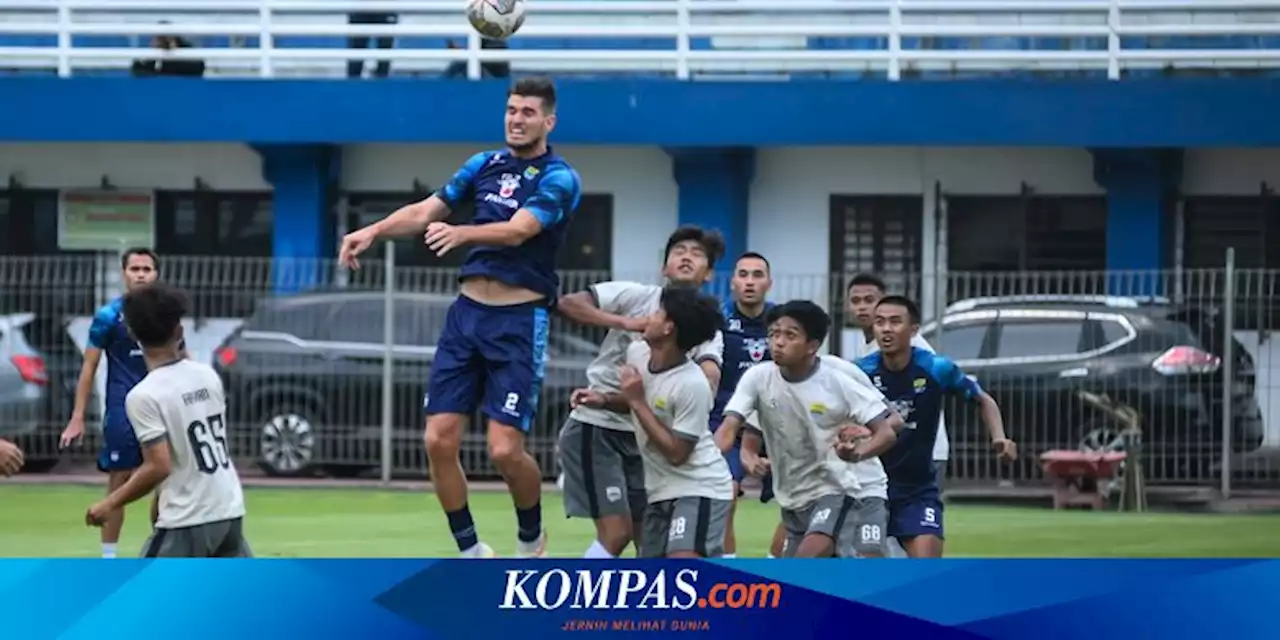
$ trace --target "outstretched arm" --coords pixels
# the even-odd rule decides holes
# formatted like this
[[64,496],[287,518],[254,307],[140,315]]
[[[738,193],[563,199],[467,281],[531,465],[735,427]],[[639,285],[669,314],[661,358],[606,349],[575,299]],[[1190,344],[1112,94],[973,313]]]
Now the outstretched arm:
[[972,378],[966,375],[954,362],[938,356],[935,360],[935,375],[946,391],[960,396],[979,405],[980,416],[989,433],[994,448],[1001,459],[1017,459],[1017,446],[1007,435],[1004,429],[1002,414],[997,402]]
[[647,321],[642,317],[629,317],[626,313],[632,313],[651,291],[652,287],[633,282],[621,281],[609,281],[595,284],[587,290],[565,295],[559,299],[556,309],[557,313],[579,324],[631,332],[642,332]]

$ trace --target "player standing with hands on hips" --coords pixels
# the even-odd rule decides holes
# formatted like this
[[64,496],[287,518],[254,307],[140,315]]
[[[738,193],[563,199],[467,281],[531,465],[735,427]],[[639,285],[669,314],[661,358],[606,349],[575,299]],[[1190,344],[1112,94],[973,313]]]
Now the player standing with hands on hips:
[[[402,207],[384,219],[347,235],[341,243],[340,261],[351,268],[359,268],[358,256],[378,240],[425,232],[426,245],[441,256],[461,247],[471,247],[460,273],[460,295],[450,307],[439,339],[424,403],[427,416],[424,436],[433,486],[457,545],[463,557],[494,557],[494,550],[479,538],[468,504],[467,480],[460,459],[461,436],[478,408],[486,414],[489,455],[509,487],[518,524],[516,556],[537,558],[545,554],[546,535],[542,525],[540,469],[525,447],[525,437],[533,425],[544,375],[551,309],[557,298],[559,284],[555,260],[581,196],[580,179],[569,163],[554,153],[546,138],[556,125],[556,91],[549,80],[528,78],[518,81],[509,92],[504,123],[507,149],[479,153],[468,159],[445,186],[427,199]],[[466,201],[476,206],[472,224],[452,225],[443,220]]]

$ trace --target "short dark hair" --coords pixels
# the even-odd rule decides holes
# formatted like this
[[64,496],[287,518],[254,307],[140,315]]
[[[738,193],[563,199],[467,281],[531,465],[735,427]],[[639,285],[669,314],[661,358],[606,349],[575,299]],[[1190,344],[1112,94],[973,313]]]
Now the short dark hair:
[[876,288],[882,293],[886,291],[886,285],[882,279],[870,273],[859,273],[850,280],[846,289],[846,293],[855,286],[872,286]]
[[766,266],[766,271],[771,272],[771,265],[768,260],[760,253],[752,251],[747,251],[738,256],[738,257],[735,261],[735,268],[738,263],[745,259],[757,259],[763,262]]
[[921,319],[918,305],[908,297],[899,295],[888,295],[883,298],[877,303],[877,307],[885,305],[894,305],[901,306],[906,310],[911,321],[915,324],[919,324]]
[[692,240],[698,243],[706,254],[709,266],[713,267],[723,256],[725,252],[725,243],[721,234],[714,230],[705,230],[699,226],[687,225],[679,228],[670,235],[666,244],[664,254],[664,261],[669,257],[672,250],[679,243]]
[[677,346],[684,352],[712,339],[725,322],[717,299],[694,288],[676,286],[664,288],[661,296],[660,304],[668,319],[675,327]]
[[187,314],[188,304],[186,296],[179,290],[162,283],[154,283],[130,292],[123,297],[122,310],[126,324],[133,336],[141,346],[152,348],[162,347],[172,339],[183,317]]
[[152,259],[154,269],[158,271],[160,267],[160,262],[156,253],[151,249],[143,247],[135,247],[126,250],[121,257],[121,269],[127,268],[129,259],[134,256],[146,256]]
[[766,324],[771,325],[784,317],[789,317],[796,321],[805,332],[807,339],[821,343],[826,339],[830,325],[830,317],[820,306],[809,300],[792,300],[780,305],[772,307],[766,317]]
[[508,92],[508,96],[538,97],[542,99],[542,109],[544,113],[555,113],[557,98],[556,87],[551,79],[543,77],[524,77],[515,82]]

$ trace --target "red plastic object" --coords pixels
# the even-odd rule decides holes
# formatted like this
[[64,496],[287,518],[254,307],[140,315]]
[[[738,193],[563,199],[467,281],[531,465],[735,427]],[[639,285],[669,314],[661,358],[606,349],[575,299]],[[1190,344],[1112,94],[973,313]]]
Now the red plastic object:
[[1042,471],[1054,486],[1054,509],[1059,510],[1071,506],[1088,506],[1096,510],[1103,510],[1109,501],[1104,481],[1114,478],[1127,455],[1122,452],[1091,452],[1067,450],[1052,450],[1041,455]]

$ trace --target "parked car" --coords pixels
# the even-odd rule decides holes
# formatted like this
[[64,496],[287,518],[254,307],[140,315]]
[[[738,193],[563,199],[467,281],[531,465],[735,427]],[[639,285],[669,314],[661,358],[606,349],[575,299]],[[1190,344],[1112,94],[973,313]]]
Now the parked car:
[[[238,453],[252,455],[263,470],[276,477],[308,474],[319,468],[336,475],[353,475],[380,465],[386,295],[379,292],[323,292],[263,300],[248,319],[215,350],[214,364],[227,388],[231,429]],[[394,295],[394,356],[392,396],[398,469],[419,465],[422,457],[423,400],[437,339],[453,297],[447,295],[403,293]],[[554,477],[554,447],[559,428],[568,411],[569,391],[585,384],[585,367],[597,352],[597,344],[558,329],[553,322],[542,397],[528,443],[548,477]],[[464,454],[488,464],[483,428],[472,428],[464,439]]]
[[[1124,450],[1121,429],[1080,398],[1079,390],[1102,394],[1136,409],[1142,417],[1145,475],[1151,482],[1183,482],[1207,479],[1221,458],[1224,391],[1224,335],[1214,308],[1174,304],[1166,300],[1078,296],[1014,296],[963,300],[947,308],[941,337],[935,323],[921,329],[922,335],[975,379],[1000,403],[1008,433],[1022,445],[1024,465],[1036,465],[1039,454],[1048,449]],[[1233,337],[1232,446],[1234,454],[1257,450],[1263,439],[1263,420],[1254,394],[1255,374],[1253,356]],[[1000,477],[976,411],[952,399],[946,413],[953,450],[951,466],[961,476]],[[1016,477],[1039,477],[1029,467]]]
[[44,355],[33,346],[27,337],[25,329],[35,318],[35,314],[23,313],[0,316],[0,438],[13,440],[23,448],[26,459],[24,470],[28,472],[42,472],[51,468],[58,462],[57,433],[52,426],[50,380]]

